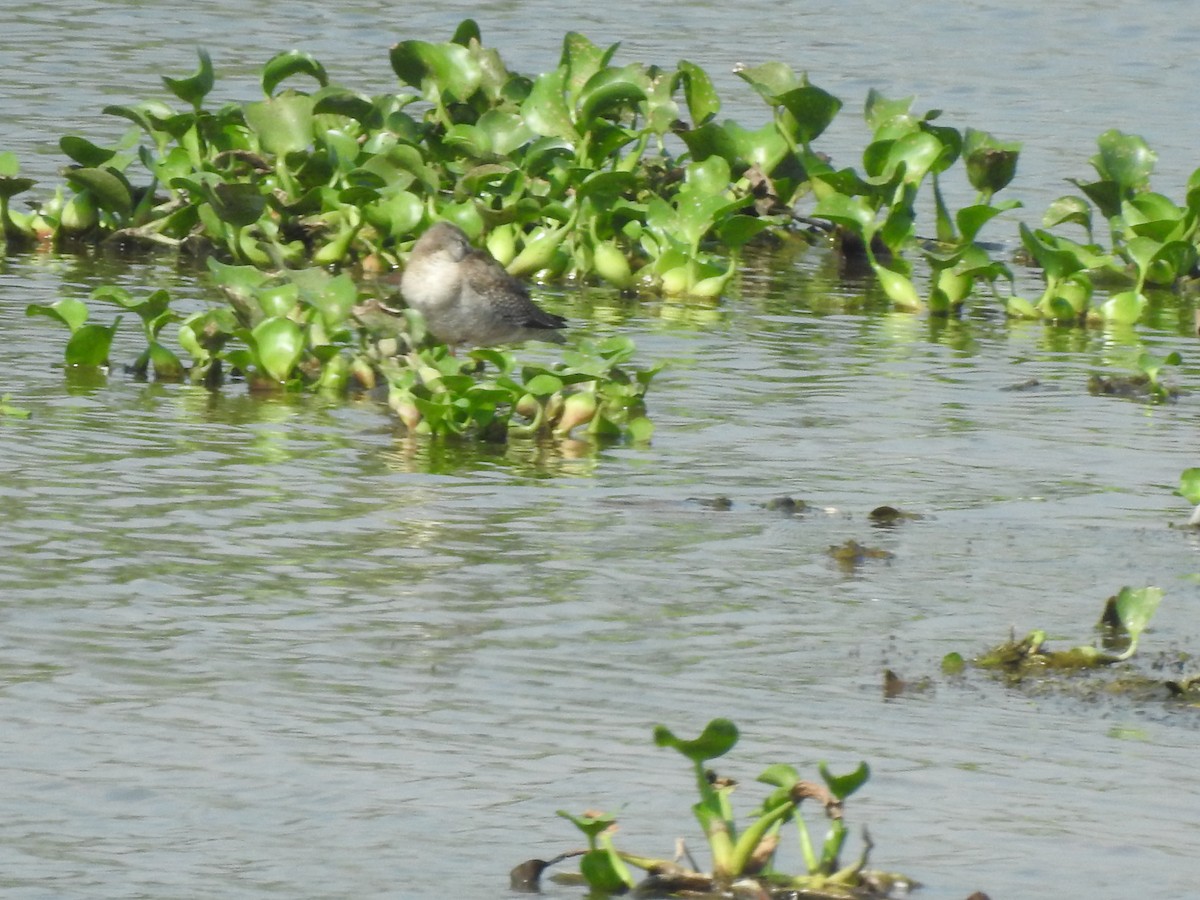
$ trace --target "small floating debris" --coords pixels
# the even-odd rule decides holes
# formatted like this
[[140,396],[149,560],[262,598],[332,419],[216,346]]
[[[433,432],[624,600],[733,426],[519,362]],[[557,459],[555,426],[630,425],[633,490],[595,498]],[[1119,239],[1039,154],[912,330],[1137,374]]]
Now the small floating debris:
[[893,559],[895,554],[882,549],[863,545],[852,539],[848,539],[844,544],[831,546],[827,549],[829,554],[843,569],[853,569],[870,559]]
[[763,508],[772,511],[776,511],[786,515],[794,515],[798,513],[803,513],[808,510],[808,504],[803,500],[798,500],[789,496],[781,496],[772,499],[763,504]]
[[912,521],[924,519],[922,515],[905,511],[889,505],[884,505],[875,508],[867,515],[873,525],[884,527],[890,527],[906,521]]
[[687,502],[692,502],[697,504],[703,508],[719,511],[725,511],[730,510],[733,506],[733,501],[727,496],[723,495],[710,498],[691,497],[687,498]]

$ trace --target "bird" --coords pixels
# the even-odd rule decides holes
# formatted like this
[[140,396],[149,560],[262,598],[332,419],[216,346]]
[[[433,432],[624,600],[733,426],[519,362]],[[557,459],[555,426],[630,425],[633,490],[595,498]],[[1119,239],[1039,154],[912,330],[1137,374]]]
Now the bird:
[[533,339],[557,343],[566,342],[560,331],[566,324],[566,319],[542,309],[531,300],[527,288],[486,251],[475,248],[462,230],[450,222],[440,221],[428,228],[415,243],[400,282],[400,293],[408,305],[422,314],[429,331],[434,337],[452,347],[459,345],[486,346],[518,342]]

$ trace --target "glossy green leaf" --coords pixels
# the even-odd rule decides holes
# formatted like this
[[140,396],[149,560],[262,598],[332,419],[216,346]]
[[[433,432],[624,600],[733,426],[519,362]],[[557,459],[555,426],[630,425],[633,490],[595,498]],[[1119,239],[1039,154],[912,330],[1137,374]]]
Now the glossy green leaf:
[[777,95],[775,101],[789,112],[795,121],[795,134],[798,141],[806,146],[823,133],[836,116],[842,105],[841,101],[826,91],[813,85],[805,84]]
[[731,176],[730,166],[726,160],[719,156],[714,156],[705,160],[691,163],[685,170],[685,183],[688,188],[700,193],[710,195],[721,195],[729,188]]
[[1001,213],[1021,206],[1020,201],[1010,201],[1006,203],[994,205],[982,204],[965,207],[959,210],[955,217],[958,228],[964,242],[973,242],[984,225],[993,218]]
[[297,50],[290,50],[275,55],[263,67],[261,75],[261,83],[264,94],[268,97],[274,95],[276,89],[281,82],[297,74],[306,75],[316,80],[321,87],[327,87],[329,80],[325,68],[312,54]]
[[214,72],[211,60],[208,53],[203,48],[198,48],[199,66],[198,71],[188,78],[176,79],[166,76],[162,76],[162,80],[168,89],[180,99],[198,109],[201,105],[204,98],[212,89],[214,85]]
[[686,103],[694,126],[700,126],[713,119],[720,109],[720,100],[710,78],[702,68],[686,60],[681,60],[678,64],[674,82],[682,86]]
[[1090,233],[1092,225],[1091,216],[1091,208],[1087,202],[1075,196],[1068,195],[1058,198],[1048,207],[1043,217],[1043,227],[1051,228],[1060,224],[1069,223],[1079,224]]
[[855,793],[868,779],[870,774],[869,765],[865,762],[861,762],[855,770],[845,775],[838,776],[832,774],[822,761],[818,767],[821,775],[831,793],[841,801]]
[[911,107],[915,98],[912,96],[894,99],[888,99],[875,89],[871,88],[868,93],[864,106],[864,119],[868,125],[877,136],[880,129],[899,118],[911,122],[915,125],[915,119],[911,113]]
[[1041,313],[1035,305],[1026,299],[1016,296],[1012,296],[1006,299],[1006,311],[1008,315],[1017,318],[1038,319],[1042,317]]
[[444,94],[457,101],[467,101],[479,88],[482,76],[480,64],[466,47],[453,43],[436,44],[415,40],[407,40],[394,45],[390,51],[390,59],[393,69],[403,82],[421,88],[429,101]]
[[529,95],[522,105],[521,114],[525,122],[535,133],[548,137],[555,137],[574,142],[580,139],[563,93],[566,73],[560,68],[538,76]]
[[568,32],[564,37],[559,67],[564,76],[563,87],[574,103],[578,101],[585,84],[599,72],[606,67],[620,44],[614,44],[606,49],[600,48],[579,32]]
[[327,86],[313,94],[314,105],[313,110],[314,115],[337,115],[355,120],[365,129],[377,129],[382,127],[383,117],[380,108],[368,98],[363,95],[335,86]]
[[526,381],[524,387],[527,392],[536,396],[549,396],[561,391],[564,385],[562,379],[548,373],[541,373]]
[[116,151],[100,147],[82,137],[68,135],[61,138],[59,142],[60,147],[64,153],[75,162],[85,167],[96,167],[101,166],[108,162],[116,155]]
[[802,87],[802,83],[790,66],[780,62],[769,62],[755,67],[735,66],[733,72],[748,83],[772,106],[776,105],[778,97],[794,89]]
[[460,22],[451,38],[451,42],[465,47],[470,45],[471,42],[482,43],[482,38],[479,26],[474,19],[468,18]]
[[910,310],[918,310],[923,306],[923,302],[912,281],[904,275],[880,263],[874,262],[873,268],[882,288],[887,296],[901,309]]
[[863,198],[847,196],[839,193],[826,197],[819,202],[812,212],[812,217],[824,219],[847,228],[856,233],[869,237],[876,229],[876,211],[867,205]]
[[214,184],[207,194],[214,210],[221,220],[239,228],[257,222],[266,209],[266,199],[256,185],[245,182],[219,182]]
[[89,314],[88,308],[84,302],[74,298],[67,297],[48,305],[38,304],[31,304],[26,307],[26,316],[42,315],[53,319],[65,325],[73,332],[85,323]]
[[1090,160],[1102,179],[1114,181],[1122,195],[1147,188],[1157,157],[1142,138],[1136,135],[1128,135],[1114,128],[1101,134],[1097,141],[1100,152]]
[[784,764],[772,764],[758,776],[757,781],[790,790],[800,779],[800,775],[794,767]]
[[536,137],[536,132],[518,114],[497,109],[490,109],[480,116],[475,126],[487,137],[493,152],[501,156],[511,156],[515,151],[529,143]]
[[287,381],[291,376],[304,351],[304,336],[299,326],[290,319],[276,316],[264,319],[251,331],[255,344],[257,360],[266,375],[278,382]]
[[587,128],[594,118],[605,116],[611,116],[624,110],[632,114],[636,109],[636,104],[647,97],[642,85],[628,78],[624,71],[609,69],[598,73],[584,85],[580,93],[578,121]]
[[724,755],[736,745],[739,735],[738,730],[732,721],[722,718],[717,718],[710,721],[699,736],[692,740],[684,740],[677,737],[664,725],[656,725],[654,731],[654,741],[658,747],[671,747],[695,763],[700,764]]
[[1122,625],[1135,642],[1145,630],[1161,602],[1163,591],[1156,587],[1147,587],[1139,589],[1124,587],[1119,593],[1115,602],[1115,609]]
[[107,364],[113,337],[121,319],[119,315],[110,326],[104,326],[92,324],[83,324],[75,329],[65,348],[64,359],[68,366],[101,366]]
[[311,145],[313,138],[313,100],[310,96],[285,92],[268,100],[245,104],[244,112],[247,125],[256,134],[263,149],[278,156],[306,149]]
[[111,211],[122,217],[128,216],[132,209],[132,198],[128,183],[111,169],[89,168],[67,169],[65,173],[69,183],[78,190],[89,190],[103,208]]
[[185,368],[183,364],[175,353],[157,341],[151,341],[148,346],[149,359],[155,375],[156,379],[164,381],[178,381],[185,375]]
[[1200,467],[1190,467],[1181,473],[1180,480],[1179,493],[1189,502],[1195,504],[1200,504]]
[[896,140],[889,149],[887,171],[892,173],[899,164],[904,163],[903,180],[911,184],[919,184],[928,173],[931,167],[938,161],[943,149],[942,143],[934,136],[925,132],[913,132]]
[[1125,324],[1134,324],[1139,320],[1148,301],[1145,295],[1133,289],[1112,294],[1101,306],[1101,313],[1106,321]]
[[293,283],[282,284],[265,286],[257,291],[256,299],[265,317],[286,317],[294,308],[299,296],[299,287]]
[[1015,175],[1020,149],[1020,143],[998,141],[988,133],[968,128],[964,136],[963,153],[966,162],[968,179],[975,189],[990,196],[1007,186]]

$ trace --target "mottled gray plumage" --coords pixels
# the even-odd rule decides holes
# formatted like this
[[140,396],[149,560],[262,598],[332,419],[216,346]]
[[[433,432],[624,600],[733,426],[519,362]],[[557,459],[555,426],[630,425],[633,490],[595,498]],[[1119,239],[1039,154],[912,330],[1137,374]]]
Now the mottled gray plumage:
[[562,317],[546,312],[533,303],[525,286],[510,274],[487,252],[474,248],[462,230],[447,222],[438,222],[428,229],[415,243],[400,283],[401,293],[408,305],[422,314],[429,330],[436,338],[450,345],[488,346],[534,339],[561,343],[565,340],[558,331],[567,323]]

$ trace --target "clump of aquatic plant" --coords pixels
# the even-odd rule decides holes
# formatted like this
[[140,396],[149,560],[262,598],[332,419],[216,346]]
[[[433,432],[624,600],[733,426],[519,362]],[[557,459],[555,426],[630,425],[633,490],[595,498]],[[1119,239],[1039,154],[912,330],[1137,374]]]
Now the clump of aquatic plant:
[[[912,97],[892,99],[872,89],[862,111],[872,134],[855,166],[830,159],[818,146],[844,102],[783,63],[768,62],[735,70],[770,111],[766,123],[750,127],[718,118],[722,105],[707,72],[686,59],[673,67],[616,61],[619,45],[599,46],[574,31],[565,35],[556,67],[535,77],[511,71],[472,20],[464,20],[447,42],[401,40],[387,55],[398,89],[371,97],[331,81],[319,59],[293,50],[270,58],[260,72],[262,98],[217,106],[210,102],[218,72],[204,50],[193,75],[162,78],[168,98],[108,106],[103,112],[129,122],[128,134],[106,148],[74,134],[61,138],[66,180],[39,199],[12,154],[0,153],[0,231],[10,249],[46,242],[66,249],[81,243],[168,248],[267,270],[358,266],[374,272],[403,263],[414,237],[438,219],[452,220],[518,277],[601,281],[622,289],[713,299],[729,289],[743,246],[765,231],[817,240],[830,233],[847,265],[865,264],[896,308],[956,314],[982,286],[1012,314],[1060,323],[1135,322],[1156,290],[1175,289],[1197,273],[1200,170],[1192,174],[1183,203],[1150,190],[1155,155],[1140,137],[1113,130],[1099,136],[1095,180],[1074,182],[1082,195],[1063,196],[1047,209],[1040,228],[1020,225],[1021,250],[1046,279],[1040,297],[1017,296],[1012,272],[979,237],[984,226],[1020,202],[996,199],[1015,179],[1021,147],[980,130],[947,125],[938,110],[914,112]],[[950,209],[944,188],[957,167],[976,194],[968,206]],[[276,377],[288,366],[283,360],[241,360]],[[1091,301],[1100,278],[1119,286],[1098,306]],[[1098,217],[1109,224],[1106,247],[1093,231]],[[1057,232],[1063,227],[1082,227],[1082,241]]]
[[1047,646],[1047,634],[1041,630],[1034,630],[1020,640],[1013,638],[976,658],[973,662],[977,667],[997,671],[1014,683],[1052,671],[1081,671],[1110,666],[1130,659],[1136,652],[1140,638],[1161,601],[1162,592],[1158,587],[1125,588],[1106,601],[1098,626],[1102,646],[1082,645],[1062,650],[1052,650]]
[[[631,364],[636,349],[631,339],[619,335],[600,341],[580,340],[551,365],[520,364],[513,353],[493,348],[476,349],[464,357],[453,356],[445,345],[429,343],[420,314],[388,306],[368,294],[346,273],[334,275],[320,268],[266,272],[249,265],[229,265],[209,258],[209,275],[228,301],[185,316],[172,309],[169,292],[160,289],[140,300],[121,288],[106,285],[94,291],[91,299],[111,302],[140,317],[146,345],[128,369],[136,376],[167,380],[188,379],[214,388],[234,377],[259,392],[310,391],[337,396],[352,390],[386,389],[388,403],[411,433],[505,440],[510,437],[648,441],[654,429],[646,414],[645,395],[659,367],[640,368]],[[71,366],[105,366],[120,316],[110,325],[88,324],[89,305],[72,297],[47,305],[30,305],[28,314],[50,317],[72,329],[64,360]],[[189,366],[161,340],[166,325],[178,324],[178,343],[190,360]]]
[[1174,350],[1163,358],[1143,350],[1133,361],[1137,373],[1126,376],[1103,376],[1095,373],[1089,377],[1088,388],[1093,395],[1109,395],[1127,398],[1145,398],[1154,403],[1162,403],[1174,399],[1178,392],[1162,379],[1162,372],[1166,367],[1180,365],[1182,361],[1181,355]]
[[390,405],[410,431],[418,434],[475,435],[487,438],[528,437],[582,438],[602,440],[625,436],[634,441],[648,441],[654,428],[645,414],[644,395],[658,369],[635,369],[629,366],[634,350],[633,342],[622,335],[597,342],[582,340],[576,348],[564,351],[561,362],[548,366],[518,363],[512,355],[492,348],[475,349],[464,359],[449,354],[444,346],[418,350],[384,367]]
[[[1022,241],[1031,258],[1042,268],[1046,286],[1041,298],[1035,304],[1013,296],[1008,302],[1010,314],[1068,322],[1092,320],[1121,323],[1136,322],[1146,308],[1151,290],[1173,289],[1195,274],[1198,257],[1197,226],[1200,221],[1200,168],[1188,180],[1186,202],[1181,205],[1151,189],[1150,179],[1157,157],[1141,137],[1114,130],[1106,131],[1097,138],[1098,153],[1090,160],[1098,178],[1090,182],[1071,179],[1084,196],[1066,195],[1055,200],[1044,213],[1042,230],[1022,227]],[[1099,308],[1089,305],[1097,277],[1120,285]],[[1079,242],[1049,230],[1066,226],[1082,228],[1086,240]],[[1108,247],[1101,246],[1093,226],[1097,217],[1108,223]]]
[[95,368],[108,365],[112,342],[122,317],[118,315],[109,326],[88,322],[90,314],[87,304],[80,299],[67,297],[50,304],[30,304],[26,309],[26,315],[47,317],[65,326],[70,332],[70,337],[64,347],[64,362],[67,366]]
[[[728,896],[753,881],[757,891],[780,897],[863,898],[887,896],[891,886],[912,885],[903,876],[867,871],[866,864],[871,845],[868,838],[859,857],[843,865],[841,857],[848,832],[844,819],[844,801],[864,785],[870,774],[865,762],[846,775],[834,775],[822,762],[818,767],[823,784],[803,780],[791,765],[771,765],[757,779],[773,789],[745,821],[735,816],[730,799],[736,782],[711,772],[707,764],[731,751],[740,736],[734,723],[720,718],[712,720],[696,739],[683,739],[661,724],[654,729],[655,744],[676,750],[690,762],[699,800],[691,807],[708,845],[712,871],[702,871],[683,848],[674,860],[639,856],[616,847],[614,815],[592,811],[578,816],[561,810],[558,814],[574,823],[588,840],[588,850],[581,855],[580,872],[587,886],[605,896],[633,890],[645,895]],[[796,876],[776,868],[776,856],[785,826],[793,824],[805,872]],[[821,845],[816,846],[800,810],[805,800],[817,804],[829,825]],[[647,873],[639,882],[631,872],[634,868]]]
[[[294,50],[271,57],[261,70],[262,99],[213,107],[209,102],[218,74],[204,50],[194,75],[162,79],[171,99],[107,106],[103,112],[129,121],[129,133],[110,148],[71,134],[59,142],[71,165],[50,200],[31,201],[28,214],[11,209],[11,200],[34,189],[11,155],[0,155],[0,221],[10,244],[96,242],[217,254],[224,262],[268,268],[361,264],[376,268],[401,262],[412,237],[438,218],[455,222],[517,275],[541,278],[598,278],[622,289],[643,288],[674,295],[717,296],[733,276],[741,247],[766,228],[790,228],[801,198],[840,193],[886,215],[878,233],[892,257],[881,277],[890,296],[909,293],[888,271],[908,277],[903,252],[911,242],[916,188],[928,174],[935,180],[962,156],[962,135],[877,97],[867,104],[877,137],[864,155],[865,176],[832,168],[814,145],[842,107],[842,101],[777,62],[737,70],[771,109],[771,121],[756,130],[716,119],[721,103],[704,69],[686,60],[671,68],[613,61],[619,45],[600,47],[576,32],[566,34],[557,67],[534,78],[509,70],[496,50],[485,47],[476,22],[465,20],[448,42],[401,41],[388,54],[401,91],[369,97],[332,82],[319,60]],[[933,299],[946,309],[957,305],[966,280],[994,273],[994,265],[980,256],[973,235],[992,213],[959,211],[955,227],[938,192],[938,240],[955,245],[929,256],[938,271],[953,269]],[[985,207],[1015,167],[1015,154],[990,148],[967,154],[968,170]],[[823,221],[843,222],[834,201]]]

